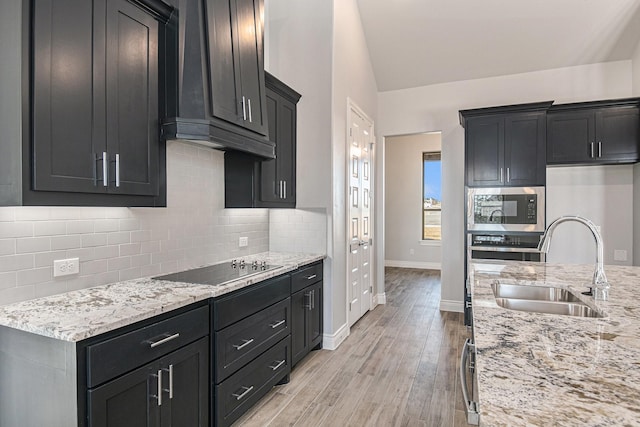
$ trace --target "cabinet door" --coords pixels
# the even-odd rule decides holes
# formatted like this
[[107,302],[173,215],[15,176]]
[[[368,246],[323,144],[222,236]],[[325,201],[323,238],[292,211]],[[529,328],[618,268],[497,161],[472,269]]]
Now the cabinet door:
[[483,117],[468,120],[466,128],[466,153],[467,185],[472,186],[499,186],[504,184],[504,121],[503,117]]
[[292,367],[301,360],[309,351],[309,335],[308,337],[309,328],[307,324],[307,313],[309,309],[310,299],[310,288],[306,288],[293,294],[291,298],[291,338],[292,360]]
[[640,116],[638,108],[607,108],[599,110],[595,114],[596,132],[596,155],[598,160],[620,162],[635,162],[639,160],[640,128]]
[[544,113],[533,113],[529,114],[519,114],[505,117],[505,167],[504,184],[510,186],[545,185],[546,179],[546,121]]
[[311,308],[308,312],[308,324],[309,350],[313,349],[318,344],[322,342],[322,325],[323,321],[322,310],[322,293],[323,283],[319,282],[311,287]]
[[238,52],[236,56],[239,75],[240,91],[244,108],[243,113],[243,126],[263,135],[267,135],[267,129],[263,51],[262,14],[263,0],[232,0],[232,21],[236,29],[233,36],[237,38]]
[[110,162],[109,185],[110,191],[123,194],[158,196],[159,158],[158,56],[158,45],[159,23],[149,14],[126,0],[107,1],[106,38],[106,110],[107,124],[106,128],[107,148]]
[[198,427],[209,427],[209,354],[208,350],[209,342],[207,337],[172,353],[159,361],[160,365],[164,373],[163,384],[165,390],[161,415],[163,427],[179,427],[183,426]]
[[563,112],[553,113],[551,112],[547,114],[547,164],[554,164],[588,163],[592,161],[595,155],[595,148],[593,143],[595,138],[595,123],[593,111],[576,111],[574,112]]
[[149,364],[92,390],[88,391],[89,427],[138,427],[142,426],[151,427],[159,425],[160,417],[160,408],[158,400],[158,364]]
[[104,53],[99,44],[94,44],[94,28],[98,35],[105,28],[99,12],[94,15],[93,2],[84,0],[38,0],[33,3],[32,41],[33,45],[32,64],[32,189],[42,191],[58,191],[96,193],[105,192],[102,182],[102,168],[96,168],[96,158],[105,150],[104,85],[99,84],[103,81],[104,65]]
[[295,166],[296,158],[296,104],[273,92],[267,90],[267,109],[269,140],[275,143],[276,159],[260,162],[260,200],[262,207],[266,203],[270,207],[295,207],[296,196],[295,177],[296,170]]

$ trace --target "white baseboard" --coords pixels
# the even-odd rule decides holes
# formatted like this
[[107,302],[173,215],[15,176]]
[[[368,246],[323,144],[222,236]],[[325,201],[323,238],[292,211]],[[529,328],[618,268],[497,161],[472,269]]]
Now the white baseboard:
[[385,266],[388,267],[413,268],[420,269],[441,270],[441,264],[433,262],[416,262],[412,261],[390,260],[385,260]]
[[323,334],[323,349],[332,350],[337,349],[340,344],[347,338],[350,332],[349,328],[347,323],[345,323],[333,334]]
[[456,312],[460,312],[460,313],[464,312],[464,304],[462,301],[450,300],[444,300],[440,299],[439,309],[442,311]]
[[382,292],[384,293],[381,293],[374,295],[374,306],[378,304],[386,304],[386,293]]

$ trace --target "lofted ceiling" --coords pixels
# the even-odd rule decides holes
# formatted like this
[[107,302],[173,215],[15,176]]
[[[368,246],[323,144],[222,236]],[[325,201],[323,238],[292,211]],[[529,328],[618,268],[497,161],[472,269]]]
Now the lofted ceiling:
[[465,80],[603,62],[630,59],[640,37],[640,1],[633,0],[357,0],[379,92],[453,81]]

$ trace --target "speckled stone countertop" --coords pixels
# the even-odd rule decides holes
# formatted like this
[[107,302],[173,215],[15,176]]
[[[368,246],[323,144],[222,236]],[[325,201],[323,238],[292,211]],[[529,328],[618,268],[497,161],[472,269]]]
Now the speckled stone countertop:
[[[604,266],[611,287],[608,301],[594,301],[592,297],[580,295],[593,275],[593,266],[516,262],[488,261],[470,264],[469,269],[472,289],[474,332],[477,355],[476,363],[479,395],[480,423],[484,426],[640,426],[640,267]],[[588,304],[604,314],[605,318],[589,318],[524,312],[505,309],[496,304],[491,285],[496,280],[506,283],[553,286],[570,289]]]
[[261,281],[295,270],[300,267],[323,259],[325,255],[272,252],[266,252],[241,258],[249,263],[255,260],[265,260],[270,264],[283,266],[282,267],[229,282],[221,286],[203,285],[174,282],[144,278],[115,283],[12,304],[0,307],[0,325],[66,341],[75,342],[94,336],[203,300],[225,294]]

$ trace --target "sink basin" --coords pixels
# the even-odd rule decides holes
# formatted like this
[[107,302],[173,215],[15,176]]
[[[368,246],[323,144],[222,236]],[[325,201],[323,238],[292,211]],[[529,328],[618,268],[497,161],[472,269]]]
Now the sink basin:
[[530,300],[507,298],[496,298],[496,303],[500,306],[508,309],[521,311],[543,313],[574,316],[583,317],[599,318],[604,317],[597,311],[582,303],[563,302],[551,301]]
[[507,309],[530,312],[597,318],[604,317],[601,313],[589,306],[568,290],[556,287],[542,286],[529,286],[494,282],[491,286],[498,305]]
[[491,285],[496,298],[502,298],[528,300],[543,301],[568,302],[572,302],[584,304],[576,295],[565,289],[555,287],[539,286],[528,286],[495,282]]

